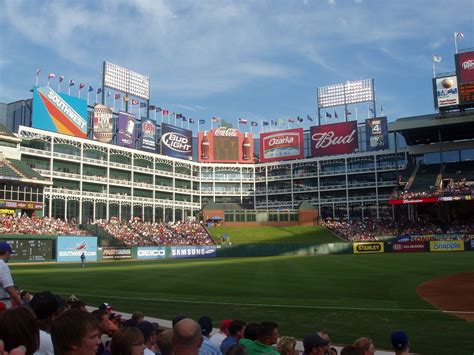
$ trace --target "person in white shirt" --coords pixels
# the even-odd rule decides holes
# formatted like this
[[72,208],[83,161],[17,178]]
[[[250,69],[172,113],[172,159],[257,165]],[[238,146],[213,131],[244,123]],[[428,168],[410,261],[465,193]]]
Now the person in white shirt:
[[232,320],[228,319],[226,319],[221,322],[219,332],[212,335],[209,340],[219,348],[220,348],[222,342],[228,335],[229,337],[229,327]]
[[11,255],[15,255],[14,254],[11,247],[7,242],[1,242],[0,245],[0,302],[3,302],[7,308],[11,308],[12,306],[21,305],[22,303],[21,299],[19,295],[14,286],[14,283],[7,263],[9,260]]

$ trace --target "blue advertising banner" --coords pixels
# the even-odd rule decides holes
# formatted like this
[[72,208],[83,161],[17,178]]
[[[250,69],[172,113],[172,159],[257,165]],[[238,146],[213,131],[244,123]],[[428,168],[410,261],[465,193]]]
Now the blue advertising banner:
[[145,119],[142,121],[141,136],[141,149],[147,151],[156,152],[156,126],[155,121]]
[[119,111],[118,118],[118,135],[117,144],[123,147],[135,148],[134,144],[135,140],[135,115],[123,111]]
[[192,131],[182,128],[171,125],[170,124],[162,123],[162,134],[160,139],[161,145],[161,154],[172,157],[183,159],[189,159],[192,155]]
[[73,136],[81,138],[87,138],[87,130],[88,126],[87,113],[87,101],[64,94],[57,93],[49,87],[34,87],[33,106],[32,127],[49,131]]
[[164,259],[166,256],[166,248],[164,247],[138,247],[137,250],[137,258],[140,259]]
[[97,261],[97,237],[73,236],[58,236],[57,241],[57,261],[74,262],[81,262],[80,257],[83,252],[86,257],[86,261]]
[[368,151],[383,150],[389,148],[388,144],[388,136],[387,117],[381,117],[377,118],[366,119],[366,143]]
[[216,257],[216,246],[183,246],[181,247],[171,247],[171,253],[170,258],[180,258],[209,257]]

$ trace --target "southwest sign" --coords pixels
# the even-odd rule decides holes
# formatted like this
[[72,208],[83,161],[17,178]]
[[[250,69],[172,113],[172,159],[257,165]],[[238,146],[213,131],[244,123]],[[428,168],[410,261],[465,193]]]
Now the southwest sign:
[[33,112],[32,127],[73,136],[80,138],[87,138],[87,101],[63,94],[58,94],[49,87],[36,87],[34,93]]

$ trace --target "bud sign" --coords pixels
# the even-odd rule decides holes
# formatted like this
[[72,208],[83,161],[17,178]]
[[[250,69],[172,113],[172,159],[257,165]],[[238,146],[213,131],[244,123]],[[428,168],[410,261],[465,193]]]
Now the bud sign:
[[330,155],[347,154],[355,152],[358,148],[358,140],[357,121],[351,121],[349,122],[345,122],[311,127],[310,132],[311,153],[313,157],[318,157]]

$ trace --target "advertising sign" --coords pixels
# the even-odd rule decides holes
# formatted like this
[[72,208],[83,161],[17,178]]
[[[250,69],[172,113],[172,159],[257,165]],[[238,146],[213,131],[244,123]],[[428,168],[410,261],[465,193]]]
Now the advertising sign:
[[393,199],[388,202],[391,205],[410,204],[425,203],[434,203],[439,202],[439,198],[437,197],[432,197],[428,198],[423,198],[403,199]]
[[298,129],[293,129],[274,132],[260,133],[260,162],[267,162],[285,160],[304,158],[304,151],[303,128],[296,128]]
[[135,136],[135,115],[123,111],[119,111],[118,118],[118,137],[117,141],[118,145],[123,147],[134,148]]
[[208,132],[207,131],[198,133],[198,160],[201,162],[212,162],[233,163],[237,162],[242,163],[253,163],[254,148],[253,137],[251,133],[243,133],[234,128],[219,127]]
[[6,200],[0,200],[0,208],[2,208],[29,209],[42,210],[43,208],[43,203],[35,202],[16,201]]
[[469,52],[461,53],[455,55],[456,61],[456,70],[459,83],[474,82],[474,51]]
[[142,121],[141,134],[141,149],[144,150],[152,152],[156,152],[156,143],[155,139],[156,135],[156,126],[155,121],[145,119]]
[[94,139],[104,143],[110,143],[113,138],[113,114],[112,109],[104,105],[98,104],[94,107],[93,122],[93,135]]
[[394,253],[415,252],[423,252],[425,251],[425,247],[423,242],[414,242],[408,241],[410,242],[393,242],[392,245],[392,252]]
[[341,154],[347,154],[355,152],[358,148],[358,144],[357,121],[349,121],[351,122],[346,122],[330,124],[318,126],[312,126],[310,129],[310,135],[311,153],[313,157]]
[[54,247],[54,240],[41,238],[42,239],[22,238],[16,239],[0,239],[1,242],[7,242],[12,248],[15,254],[10,257],[10,261],[41,261],[50,260],[54,259],[53,253]]
[[164,259],[166,256],[166,248],[162,247],[138,247],[137,252],[137,258],[140,259]]
[[170,258],[181,258],[210,257],[216,257],[216,246],[184,246],[182,247],[171,247],[171,253]]
[[450,76],[448,77],[438,78],[434,78],[433,80],[434,96],[435,108],[442,108],[446,107],[455,106],[459,104],[459,98],[457,78],[456,76]]
[[384,251],[384,243],[382,242],[363,242],[359,243],[353,243],[353,248],[354,254],[358,254],[377,253],[383,253]]
[[83,252],[86,257],[86,261],[97,261],[97,237],[91,237],[79,236],[75,237],[71,236],[58,236],[57,241],[57,261],[70,262],[80,262],[80,257]]
[[458,251],[464,251],[464,241],[462,240],[447,240],[445,241],[430,241],[430,251],[435,252],[439,252]]
[[366,143],[368,151],[383,150],[389,148],[388,143],[388,136],[387,117],[381,117],[377,118],[366,119]]
[[192,155],[192,131],[182,128],[177,127],[166,123],[162,123],[162,134],[160,139],[161,147],[161,154],[172,157],[184,159],[189,159]]
[[87,102],[81,99],[56,92],[49,87],[35,87],[34,91],[33,108],[32,127],[49,131],[73,136],[83,138],[87,138]]
[[459,100],[460,104],[470,104],[474,103],[474,80],[473,82],[463,83],[459,84]]
[[132,257],[132,252],[131,248],[117,248],[109,247],[107,248],[103,248],[102,253],[102,259],[131,259]]

